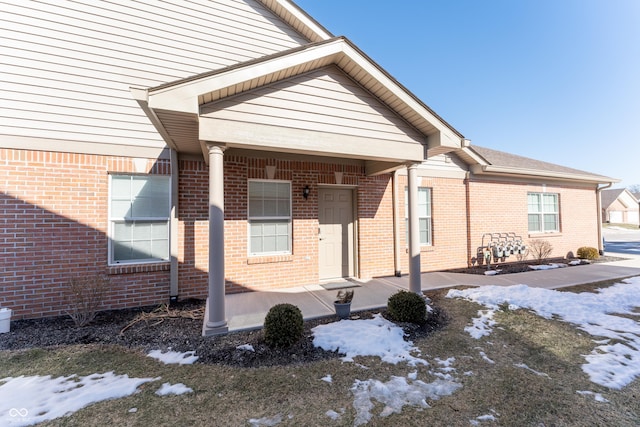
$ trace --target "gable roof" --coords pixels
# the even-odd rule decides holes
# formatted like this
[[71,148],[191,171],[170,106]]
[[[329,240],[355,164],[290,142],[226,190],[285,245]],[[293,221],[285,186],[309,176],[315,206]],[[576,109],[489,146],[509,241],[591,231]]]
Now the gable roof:
[[[463,136],[347,39],[343,37],[336,37],[223,68],[147,89],[132,89],[133,94],[157,127],[169,137],[168,144],[179,151],[195,153],[201,148],[197,138],[198,134],[212,134],[200,128],[207,122],[198,120],[202,104],[208,104],[286,79],[328,66],[334,65],[426,137],[429,152],[433,155],[459,149],[465,140]],[[424,158],[416,152],[409,157],[403,158],[408,161],[420,161]]]
[[[622,205],[628,208],[637,207],[635,206],[627,206],[629,202],[630,202],[636,205],[638,204],[638,199],[635,194],[632,193],[625,188],[621,188],[617,189],[610,189],[602,190],[601,195],[601,200],[603,209],[609,208],[616,200],[619,200]],[[623,201],[626,197],[626,203]]]
[[473,173],[479,175],[498,175],[514,177],[536,177],[551,180],[592,183],[594,184],[619,182],[620,180],[588,172],[530,158],[475,145],[468,145],[458,153],[471,167]]

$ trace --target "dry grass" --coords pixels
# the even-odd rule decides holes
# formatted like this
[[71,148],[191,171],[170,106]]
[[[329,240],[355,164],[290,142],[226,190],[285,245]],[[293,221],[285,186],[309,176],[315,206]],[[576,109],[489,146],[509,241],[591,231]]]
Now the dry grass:
[[[429,296],[448,313],[450,320],[443,329],[415,342],[432,366],[417,368],[418,378],[426,382],[433,381],[434,359],[455,357],[456,376],[464,386],[451,396],[429,402],[430,408],[421,410],[406,406],[401,413],[382,418],[376,415],[369,426],[420,426],[427,425],[470,426],[470,420],[492,413],[497,419],[480,425],[529,426],[592,426],[599,425],[636,426],[640,424],[640,380],[618,391],[610,390],[592,383],[582,371],[583,355],[590,353],[595,345],[590,337],[565,323],[543,319],[525,310],[497,312],[498,324],[491,335],[477,341],[462,330],[482,307],[468,301],[445,299],[443,290]],[[355,415],[351,386],[356,379],[364,380],[373,378],[386,382],[393,375],[404,376],[417,369],[402,364],[392,365],[382,363],[376,358],[360,358],[357,362],[370,368],[365,369],[355,364],[332,360],[294,367],[245,369],[216,365],[167,366],[148,358],[144,354],[115,347],[75,346],[48,350],[0,352],[1,376],[86,374],[109,371],[136,377],[162,377],[161,381],[140,386],[141,392],[127,398],[97,403],[70,416],[43,425],[67,426],[114,425],[122,426],[145,425],[179,425],[246,426],[250,418],[272,417],[277,414],[284,415],[280,426],[352,426]],[[162,382],[183,383],[194,389],[194,393],[178,396],[160,397],[154,394]],[[581,389],[601,393],[610,403],[597,403],[593,397],[577,394]],[[345,412],[339,420],[333,421],[324,414],[329,411]],[[331,384],[319,380],[328,373],[334,378]],[[525,364],[546,377],[514,365]],[[496,363],[491,364],[481,357],[480,351]],[[378,415],[383,408],[378,403],[373,413]],[[136,407],[137,413],[128,413],[129,409]]]

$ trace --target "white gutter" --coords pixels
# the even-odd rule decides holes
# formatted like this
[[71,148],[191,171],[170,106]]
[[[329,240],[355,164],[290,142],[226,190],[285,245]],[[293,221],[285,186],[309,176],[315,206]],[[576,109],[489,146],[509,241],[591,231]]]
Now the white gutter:
[[602,187],[598,187],[596,190],[597,215],[598,225],[597,230],[598,228],[598,248],[600,255],[604,254],[603,234],[602,229],[602,211],[601,194],[602,190],[609,188],[613,185],[613,182],[609,182],[609,183]]

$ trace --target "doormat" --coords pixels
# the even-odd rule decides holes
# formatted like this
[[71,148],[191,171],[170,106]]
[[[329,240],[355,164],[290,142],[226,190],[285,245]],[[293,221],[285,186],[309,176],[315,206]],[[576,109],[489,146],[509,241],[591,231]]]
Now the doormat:
[[348,288],[360,287],[360,285],[359,284],[347,281],[342,281],[340,282],[336,282],[326,283],[319,285],[322,287],[326,290],[336,290]]

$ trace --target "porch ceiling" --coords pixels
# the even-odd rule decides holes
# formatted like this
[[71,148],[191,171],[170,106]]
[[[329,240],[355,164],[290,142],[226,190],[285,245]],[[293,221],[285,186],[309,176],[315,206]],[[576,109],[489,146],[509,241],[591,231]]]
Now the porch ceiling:
[[[378,166],[371,170],[389,170],[381,164],[398,166],[408,162],[421,162],[424,158],[426,144],[430,156],[459,149],[465,140],[460,134],[346,39],[339,37],[311,44],[273,55],[149,89],[132,89],[133,94],[170,146],[180,152],[194,154],[202,153],[203,142],[208,141],[233,147],[335,157],[356,158],[373,162]],[[236,124],[231,120],[221,120],[206,118],[201,115],[201,106],[212,103],[286,79],[325,67],[333,64],[424,136],[423,142],[408,143],[374,139],[358,140],[354,136],[330,135],[314,130],[297,129],[284,131],[275,126]]]

